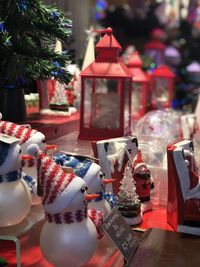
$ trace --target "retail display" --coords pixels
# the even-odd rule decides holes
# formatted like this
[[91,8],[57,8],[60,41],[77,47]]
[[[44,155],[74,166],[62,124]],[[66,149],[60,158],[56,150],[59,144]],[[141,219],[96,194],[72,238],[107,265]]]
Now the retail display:
[[0,134],[0,139],[0,199],[0,227],[3,227],[15,225],[22,221],[27,215],[29,213],[31,206],[31,196],[30,191],[28,187],[22,178],[22,164],[21,149],[19,143],[19,139],[5,135]]
[[[42,0],[2,0],[0,4],[0,197],[0,265],[44,267],[102,267],[143,266],[192,266],[192,262],[198,266],[199,258],[198,252],[190,258],[191,250],[198,246],[200,234],[200,57],[199,51],[200,31],[200,1],[85,1],[84,7],[79,13],[79,4],[83,1],[71,1],[63,7],[63,12],[58,10],[55,6],[45,5]],[[9,244],[15,242],[15,254]],[[69,14],[73,21],[66,18],[64,14]]]

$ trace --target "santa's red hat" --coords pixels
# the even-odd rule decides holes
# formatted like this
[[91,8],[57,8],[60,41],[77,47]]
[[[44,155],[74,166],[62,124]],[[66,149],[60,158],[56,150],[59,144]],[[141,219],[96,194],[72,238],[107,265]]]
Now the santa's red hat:
[[11,122],[5,121],[3,121],[1,120],[2,116],[0,112],[0,133],[9,135],[10,136],[20,139],[20,144],[22,144],[26,142],[31,136],[37,132],[36,130],[30,128],[30,127],[23,125],[19,125]]
[[85,184],[84,180],[77,176],[73,173],[65,173],[61,167],[57,164],[55,162],[52,158],[46,155],[43,151],[39,150],[38,145],[33,144],[28,147],[27,151],[31,156],[35,156],[38,174],[38,181],[42,189],[43,193],[42,201],[44,210],[48,213],[52,214],[61,213],[66,209],[74,197]]
[[144,162],[142,158],[141,150],[139,150],[133,162],[134,172],[135,173],[139,172],[141,168],[145,167],[146,169],[146,164]]

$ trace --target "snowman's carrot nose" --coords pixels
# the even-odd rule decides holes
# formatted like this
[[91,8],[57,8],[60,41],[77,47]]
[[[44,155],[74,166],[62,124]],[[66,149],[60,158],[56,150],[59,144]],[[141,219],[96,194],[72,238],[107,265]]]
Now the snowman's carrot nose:
[[45,149],[46,150],[57,149],[59,147],[57,145],[53,145],[52,143],[52,145],[48,144],[50,145],[46,144]]
[[103,179],[103,183],[105,184],[109,184],[114,182],[116,180],[114,179]]
[[101,195],[97,194],[86,194],[85,197],[86,200],[89,201],[90,201],[99,197]]
[[22,157],[22,161],[34,160],[34,157],[29,155],[24,154],[20,157]]

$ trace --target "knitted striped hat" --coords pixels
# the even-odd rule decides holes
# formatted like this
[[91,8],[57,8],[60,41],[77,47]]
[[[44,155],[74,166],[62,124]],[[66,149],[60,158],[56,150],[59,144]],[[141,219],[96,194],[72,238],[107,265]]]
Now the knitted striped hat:
[[72,173],[65,173],[60,166],[56,164],[54,160],[39,149],[38,145],[33,144],[28,147],[27,151],[29,155],[35,156],[38,174],[38,181],[43,191],[43,195],[42,200],[44,209],[47,213],[54,214],[63,212],[68,206],[76,194],[82,187],[86,185],[84,181],[79,177]]
[[[11,122],[5,121],[0,121],[0,133],[7,134],[7,135],[15,137],[20,139],[20,144],[22,144],[26,142],[33,134],[37,132],[37,131],[28,127],[23,125],[19,125]],[[0,117],[1,119],[1,115]]]
[[70,167],[71,167],[76,175],[80,177],[89,185],[92,181],[94,179],[95,179],[101,169],[100,165],[99,165],[95,163],[91,160],[85,157],[79,157],[71,156],[61,153],[56,153],[54,156],[54,158],[55,162],[63,166]]

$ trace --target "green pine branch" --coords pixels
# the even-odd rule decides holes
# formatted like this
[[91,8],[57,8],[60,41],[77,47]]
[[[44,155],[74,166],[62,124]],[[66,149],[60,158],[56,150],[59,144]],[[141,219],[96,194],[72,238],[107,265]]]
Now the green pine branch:
[[70,62],[68,55],[60,55],[51,51],[50,46],[57,38],[62,42],[67,42],[71,33],[71,21],[65,17],[63,13],[52,6],[50,7],[45,5],[39,0],[0,0],[0,56],[1,60],[0,71],[0,85],[20,85],[21,82],[43,79],[47,79],[54,76],[60,83],[68,83],[72,77],[67,70],[66,72],[66,67]]

